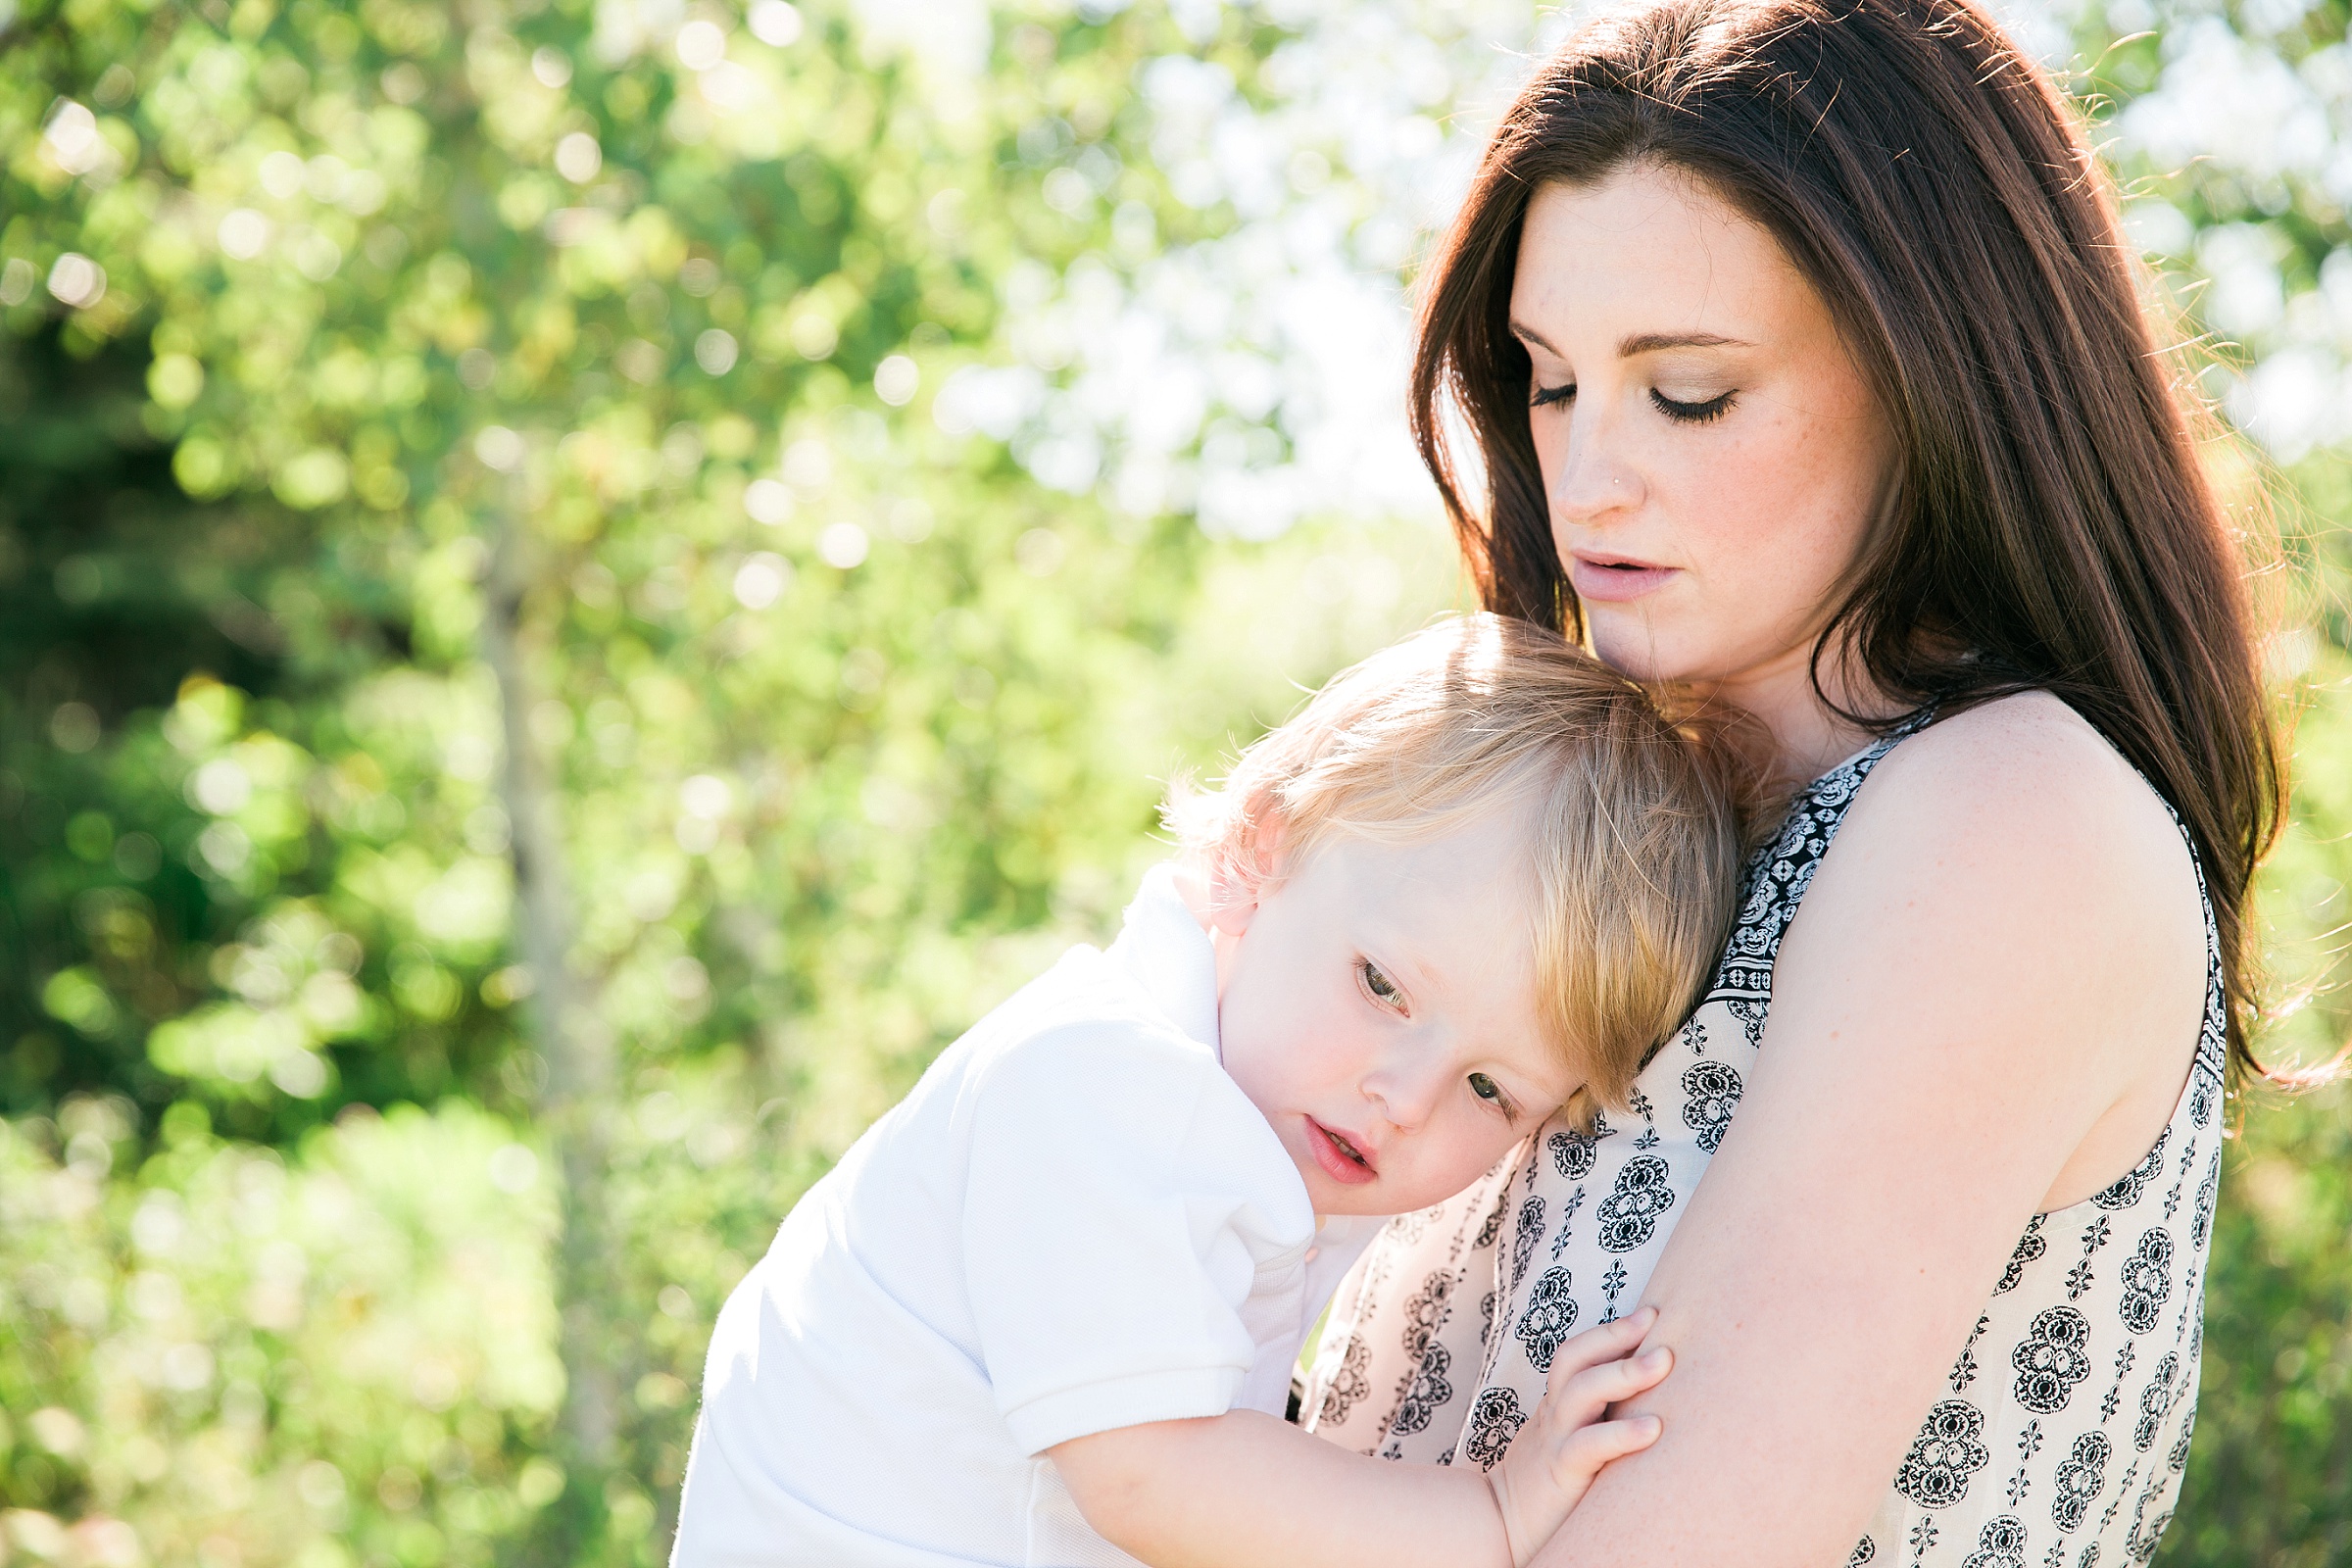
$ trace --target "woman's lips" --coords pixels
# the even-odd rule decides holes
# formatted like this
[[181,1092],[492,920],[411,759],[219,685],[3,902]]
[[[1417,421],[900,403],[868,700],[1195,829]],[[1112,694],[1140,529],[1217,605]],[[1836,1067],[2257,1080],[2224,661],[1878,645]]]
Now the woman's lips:
[[1335,1133],[1310,1117],[1306,1118],[1309,1147],[1318,1164],[1332,1179],[1345,1185],[1360,1185],[1377,1179],[1369,1160],[1357,1152],[1352,1158],[1348,1151],[1354,1146],[1345,1141],[1347,1135]]
[[1569,559],[1570,581],[1581,600],[1607,602],[1624,602],[1639,599],[1660,588],[1677,573],[1677,568],[1663,567],[1641,562],[1571,555]]

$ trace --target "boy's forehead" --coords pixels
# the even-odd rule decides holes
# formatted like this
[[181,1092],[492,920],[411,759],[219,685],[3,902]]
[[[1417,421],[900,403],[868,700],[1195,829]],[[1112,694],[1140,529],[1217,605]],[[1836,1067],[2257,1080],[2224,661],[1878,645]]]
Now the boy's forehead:
[[1474,986],[1483,990],[1512,981],[1533,979],[1532,876],[1521,866],[1482,853],[1483,845],[1446,840],[1421,845],[1363,844],[1352,848],[1334,868],[1346,881],[1346,906],[1365,939],[1382,948],[1387,962],[1410,965],[1422,982],[1447,987]]
[[1422,927],[1447,929],[1458,926],[1464,914],[1487,914],[1499,921],[1525,922],[1536,886],[1520,834],[1510,821],[1480,820],[1455,831],[1398,843],[1344,836],[1322,850],[1348,884],[1351,900],[1368,913]]

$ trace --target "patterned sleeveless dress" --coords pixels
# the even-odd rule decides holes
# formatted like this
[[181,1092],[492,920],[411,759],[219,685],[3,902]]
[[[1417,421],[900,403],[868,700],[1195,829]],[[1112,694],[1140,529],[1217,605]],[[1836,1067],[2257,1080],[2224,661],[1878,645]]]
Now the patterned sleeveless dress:
[[[1627,1118],[1604,1117],[1591,1137],[1552,1121],[1462,1196],[1391,1222],[1342,1286],[1303,1395],[1308,1428],[1362,1452],[1416,1462],[1494,1464],[1539,1399],[1555,1349],[1578,1326],[1609,1321],[1638,1304],[1668,1234],[1735,1115],[1764,1031],[1778,946],[1860,786],[1892,746],[1927,723],[1924,713],[1810,785],[1742,872],[1740,911],[1712,986],[1689,1022],[1642,1070]],[[2112,1568],[2148,1561],[2171,1516],[2191,1439],[2202,1331],[2203,1281],[2220,1171],[2226,1015],[2218,941],[2200,868],[2208,950],[2207,1000],[2194,1065],[2167,1127],[2134,1169],[2087,1200],[2033,1218],[1997,1280],[1875,1515],[1845,1562],[1920,1568]]]

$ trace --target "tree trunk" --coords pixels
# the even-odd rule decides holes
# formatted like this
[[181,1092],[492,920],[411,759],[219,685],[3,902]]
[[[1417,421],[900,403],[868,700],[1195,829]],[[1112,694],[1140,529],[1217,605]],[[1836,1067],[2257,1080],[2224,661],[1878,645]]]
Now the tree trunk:
[[619,1069],[613,1041],[592,1007],[594,987],[572,968],[573,906],[554,793],[532,733],[533,691],[522,654],[530,544],[521,514],[523,482],[514,477],[492,523],[490,560],[484,586],[480,646],[497,683],[502,710],[505,760],[502,784],[515,883],[517,946],[534,987],[525,1012],[527,1039],[546,1064],[533,1114],[559,1168],[561,1219],[556,1287],[566,1386],[559,1426],[570,1494],[546,1522],[562,1540],[542,1542],[561,1562],[601,1505],[601,1482],[618,1460],[627,1348],[612,1317],[614,1247],[605,1191]]

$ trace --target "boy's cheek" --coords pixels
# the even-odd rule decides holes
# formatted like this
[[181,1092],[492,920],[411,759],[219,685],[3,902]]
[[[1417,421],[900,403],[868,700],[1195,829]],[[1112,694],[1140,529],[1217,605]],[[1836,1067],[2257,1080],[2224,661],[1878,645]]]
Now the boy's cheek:
[[1526,1129],[1520,1125],[1507,1125],[1501,1129],[1486,1128],[1464,1131],[1423,1176],[1423,1185],[1434,1190],[1418,1206],[1427,1206],[1454,1196],[1487,1173],[1519,1143]]

